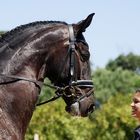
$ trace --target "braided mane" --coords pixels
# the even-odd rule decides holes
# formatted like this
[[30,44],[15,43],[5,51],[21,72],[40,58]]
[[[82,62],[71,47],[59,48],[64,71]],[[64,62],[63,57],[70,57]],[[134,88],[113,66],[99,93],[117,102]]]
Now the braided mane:
[[0,40],[0,47],[4,45],[5,43],[9,42],[12,38],[14,36],[21,32],[22,32],[26,29],[32,27],[34,27],[42,25],[48,25],[53,23],[57,23],[55,24],[59,23],[62,24],[60,23],[67,25],[67,23],[66,22],[56,21],[38,21],[34,22],[23,25],[18,26],[10,31],[6,32],[6,33],[1,35]]

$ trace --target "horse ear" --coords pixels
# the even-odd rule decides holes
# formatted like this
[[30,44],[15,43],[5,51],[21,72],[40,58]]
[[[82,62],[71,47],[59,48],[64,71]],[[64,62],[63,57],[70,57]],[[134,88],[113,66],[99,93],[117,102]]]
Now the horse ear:
[[81,21],[76,24],[76,30],[77,34],[80,33],[85,32],[86,28],[91,24],[92,19],[95,14],[96,13],[93,13],[89,15],[86,19]]

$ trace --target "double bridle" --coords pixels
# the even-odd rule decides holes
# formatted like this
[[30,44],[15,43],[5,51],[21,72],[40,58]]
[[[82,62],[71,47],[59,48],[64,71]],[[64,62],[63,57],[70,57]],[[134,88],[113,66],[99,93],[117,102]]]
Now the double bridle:
[[70,55],[70,66],[69,70],[70,80],[68,85],[63,87],[60,87],[58,86],[45,83],[44,82],[31,79],[30,79],[23,77],[13,75],[1,74],[0,73],[0,77],[4,77],[12,79],[12,80],[1,82],[0,81],[0,85],[10,84],[21,80],[33,83],[39,88],[41,89],[42,86],[46,86],[51,88],[54,89],[55,89],[55,95],[50,99],[43,102],[37,104],[37,106],[53,101],[63,96],[67,97],[76,96],[75,93],[72,92],[72,93],[68,95],[67,96],[66,91],[69,87],[69,89],[75,89],[75,87],[81,88],[79,87],[86,88],[90,88],[90,89],[87,94],[86,92],[85,94],[78,97],[74,102],[80,102],[83,98],[88,97],[93,93],[93,84],[92,80],[76,80],[74,76],[75,70],[74,66],[75,60],[75,47],[76,39],[74,35],[73,27],[72,25],[68,25],[69,33],[69,47],[68,51],[67,56]]

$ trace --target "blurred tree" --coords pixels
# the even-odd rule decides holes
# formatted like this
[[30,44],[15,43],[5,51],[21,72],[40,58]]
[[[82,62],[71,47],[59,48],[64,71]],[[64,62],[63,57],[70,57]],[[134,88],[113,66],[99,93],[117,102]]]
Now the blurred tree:
[[103,105],[93,113],[91,114],[89,118],[82,118],[72,117],[64,111],[64,107],[65,105],[63,101],[61,100],[48,104],[36,109],[34,113],[34,115],[30,124],[30,126],[27,131],[26,138],[28,140],[32,140],[33,138],[34,133],[38,133],[40,137],[40,140],[94,140],[131,140],[133,137],[133,129],[136,127],[137,123],[132,117],[131,119],[131,110],[130,105],[132,97],[132,94],[126,94],[128,95],[118,93],[114,96],[111,96],[105,104]]
[[106,66],[107,69],[114,71],[119,67],[120,67],[124,70],[129,70],[134,71],[140,73],[140,55],[136,55],[132,53],[127,54],[129,55],[124,55],[122,54],[119,56],[114,60],[110,60]]
[[133,130],[136,126],[136,122],[137,123],[131,116],[131,109],[130,105],[132,97],[131,97],[132,95],[131,94],[127,94],[127,96],[123,94],[119,94],[119,93],[114,96],[110,97],[108,100],[108,102],[103,105],[94,113],[91,116],[92,122],[93,120],[92,140],[131,140],[133,139]]
[[[55,90],[54,90],[51,88],[47,86],[43,86],[41,90],[41,92],[39,96],[38,103],[40,103],[52,98],[55,94]],[[51,81],[47,78],[45,78],[44,83],[51,85]]]
[[30,126],[27,131],[26,138],[24,139],[31,140],[32,140],[35,133],[38,133],[40,138],[40,140],[82,140],[93,140],[92,137],[92,120],[91,122],[89,118],[79,118],[70,116],[69,114],[65,112],[65,103],[60,99],[55,102],[44,105],[45,106],[38,107],[34,113]]
[[122,93],[125,94],[132,92],[137,88],[139,87],[140,83],[140,76],[137,74],[131,71],[126,70],[122,70],[122,68],[116,68],[116,70],[115,71],[111,71],[106,69],[97,69],[93,74],[92,78],[94,82],[95,88],[95,95],[98,100],[103,103],[103,102],[107,101],[110,96],[115,95],[118,93]]

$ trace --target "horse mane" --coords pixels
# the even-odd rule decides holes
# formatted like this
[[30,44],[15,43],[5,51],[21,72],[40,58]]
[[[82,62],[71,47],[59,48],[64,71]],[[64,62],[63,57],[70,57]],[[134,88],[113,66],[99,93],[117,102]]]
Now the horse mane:
[[66,22],[58,21],[36,21],[34,22],[18,26],[15,28],[1,35],[0,40],[0,47],[1,47],[6,43],[10,42],[13,38],[12,37],[17,35],[19,33],[23,33],[25,29],[28,29],[33,28],[37,26],[45,25],[49,25],[55,23],[67,25],[67,23]]
[[[7,32],[0,37],[0,73],[3,70],[4,66],[13,55],[17,52],[19,48],[23,47],[24,42],[26,42],[26,40],[30,34],[31,34],[41,29],[52,25],[53,27],[53,24],[67,25],[67,23],[59,21],[38,21],[34,22],[22,25],[15,28],[10,31]],[[25,59],[22,57],[18,59]],[[23,62],[20,60],[21,64]],[[18,68],[19,70],[19,67]]]

